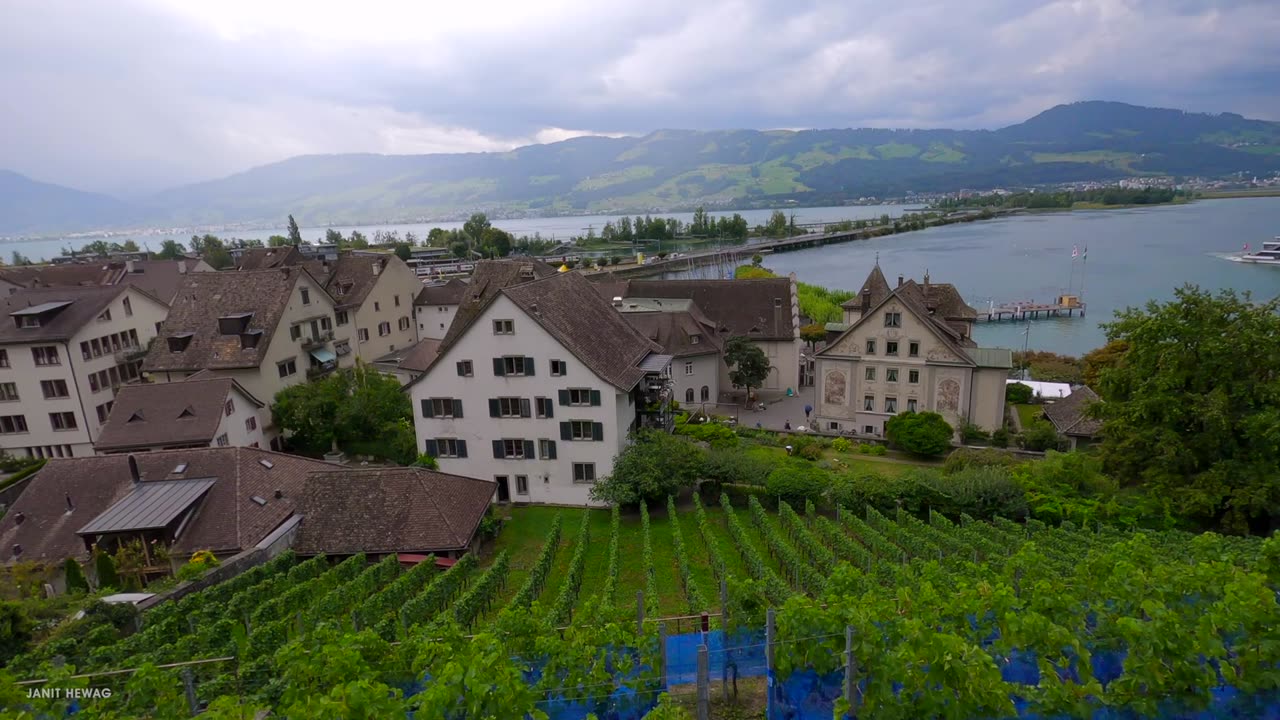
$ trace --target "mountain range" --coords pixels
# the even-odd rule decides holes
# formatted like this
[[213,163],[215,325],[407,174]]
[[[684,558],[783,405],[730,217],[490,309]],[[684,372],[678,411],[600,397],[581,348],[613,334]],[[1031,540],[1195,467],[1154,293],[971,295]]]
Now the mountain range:
[[1026,121],[996,130],[894,130],[884,129],[657,131],[641,137],[585,137],[491,153],[408,155],[343,154],[299,156],[215,180],[178,187],[130,202],[31,180],[15,173],[0,170],[0,235],[16,235],[133,227],[214,226],[253,223],[277,225],[291,212],[302,225],[351,224],[448,218],[482,209],[496,216],[513,215],[670,211],[695,208],[740,209],[784,204],[836,204],[865,197],[900,197],[907,194],[1026,186],[1150,175],[1218,177],[1237,173],[1264,174],[1280,171],[1280,123],[1248,119],[1233,113],[1203,114],[1110,102],[1091,101],[1056,106]]

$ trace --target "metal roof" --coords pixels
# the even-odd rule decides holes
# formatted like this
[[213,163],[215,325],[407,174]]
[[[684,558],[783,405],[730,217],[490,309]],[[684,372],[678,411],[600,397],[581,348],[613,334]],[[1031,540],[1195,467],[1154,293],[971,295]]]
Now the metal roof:
[[68,306],[73,301],[53,301],[27,307],[10,313],[13,316],[38,315]]
[[639,367],[642,371],[649,372],[659,372],[663,370],[671,364],[673,356],[669,355],[650,353],[640,362]]
[[101,534],[163,528],[188,509],[206,493],[216,482],[215,478],[160,481],[146,481],[138,483],[131,493],[110,507],[78,531],[80,535]]
[[318,361],[324,363],[335,361],[337,356],[331,351],[325,348],[318,348],[310,351],[310,355]]
[[615,305],[620,312],[681,312],[688,311],[693,304],[692,300],[685,298],[623,298],[621,306]]
[[965,352],[970,356],[977,366],[1004,369],[1012,369],[1012,350],[1004,348],[966,348]]

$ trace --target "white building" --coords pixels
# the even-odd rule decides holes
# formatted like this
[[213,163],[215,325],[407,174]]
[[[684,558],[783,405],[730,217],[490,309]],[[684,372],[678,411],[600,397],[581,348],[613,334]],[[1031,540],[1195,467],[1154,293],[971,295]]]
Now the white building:
[[93,455],[92,447],[110,411],[118,387],[139,379],[143,355],[169,310],[163,302],[129,284],[106,286],[23,289],[0,300],[0,311],[8,317],[0,325],[0,448],[12,455],[39,457],[76,457]]
[[689,299],[618,299],[612,302],[627,321],[643,335],[662,346],[664,354],[672,355],[672,396],[687,409],[704,404],[717,402],[720,396],[721,380],[728,372],[723,359],[723,344],[714,323]]
[[421,289],[414,302],[414,310],[419,339],[443,339],[454,318],[460,301],[468,286],[465,281],[455,278],[446,282],[429,285]]
[[418,341],[418,334],[412,318],[414,300],[422,286],[413,271],[394,254],[345,253],[336,258],[310,261],[303,264],[334,299],[336,332],[343,333],[347,329],[355,356],[367,363],[384,355],[407,347]]
[[581,505],[589,503],[590,485],[611,473],[613,460],[635,426],[666,425],[666,416],[644,410],[667,389],[670,361],[658,345],[642,336],[577,272],[534,279],[537,270],[520,262],[481,263],[459,314],[428,371],[408,386],[415,410],[415,427],[421,449],[438,458],[441,471],[496,481],[497,500]]
[[122,387],[116,396],[113,408],[95,444],[97,454],[109,454],[183,448],[236,446],[241,447],[267,447],[271,439],[265,436],[260,412],[265,405],[230,377],[219,377],[206,371],[194,375],[181,382],[134,384]]

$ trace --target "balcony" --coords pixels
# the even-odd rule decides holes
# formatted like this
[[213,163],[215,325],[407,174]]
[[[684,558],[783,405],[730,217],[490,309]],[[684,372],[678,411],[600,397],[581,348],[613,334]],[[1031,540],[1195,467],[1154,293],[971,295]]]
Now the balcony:
[[322,377],[334,371],[337,366],[336,362],[330,361],[313,365],[307,369],[306,376],[308,380],[314,380]]
[[113,352],[114,361],[118,364],[122,364],[142,359],[148,352],[148,347],[126,347]]
[[313,348],[320,347],[333,340],[334,335],[332,331],[325,331],[316,336],[307,336],[305,335],[300,338],[301,345],[304,350],[308,350]]

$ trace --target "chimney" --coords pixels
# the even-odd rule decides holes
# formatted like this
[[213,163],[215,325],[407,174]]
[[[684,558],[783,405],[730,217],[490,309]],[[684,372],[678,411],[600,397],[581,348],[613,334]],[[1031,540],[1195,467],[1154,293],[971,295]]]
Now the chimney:
[[180,275],[185,275],[187,271],[187,268],[185,259],[180,259],[177,263],[177,270]]
[[900,274],[897,279],[897,287],[901,287],[904,283],[904,279],[903,275]]
[[930,290],[930,276],[927,268],[923,278],[923,290],[927,297]]
[[612,300],[612,304],[616,307],[623,307],[623,298],[620,296],[614,296]]
[[69,494],[65,494],[65,501],[67,510],[67,514],[73,512],[75,507],[73,502]]
[[869,288],[863,290],[861,294],[861,308],[860,308],[862,315],[868,314],[871,308],[871,292]]
[[381,263],[378,261],[374,261],[372,264],[372,270],[375,277],[379,275],[381,268]]
[[131,274],[136,272],[136,267],[134,258],[127,258],[125,265],[127,273]]
[[139,483],[141,479],[139,470],[135,456],[131,454],[127,457],[128,466],[132,482],[135,484]]

